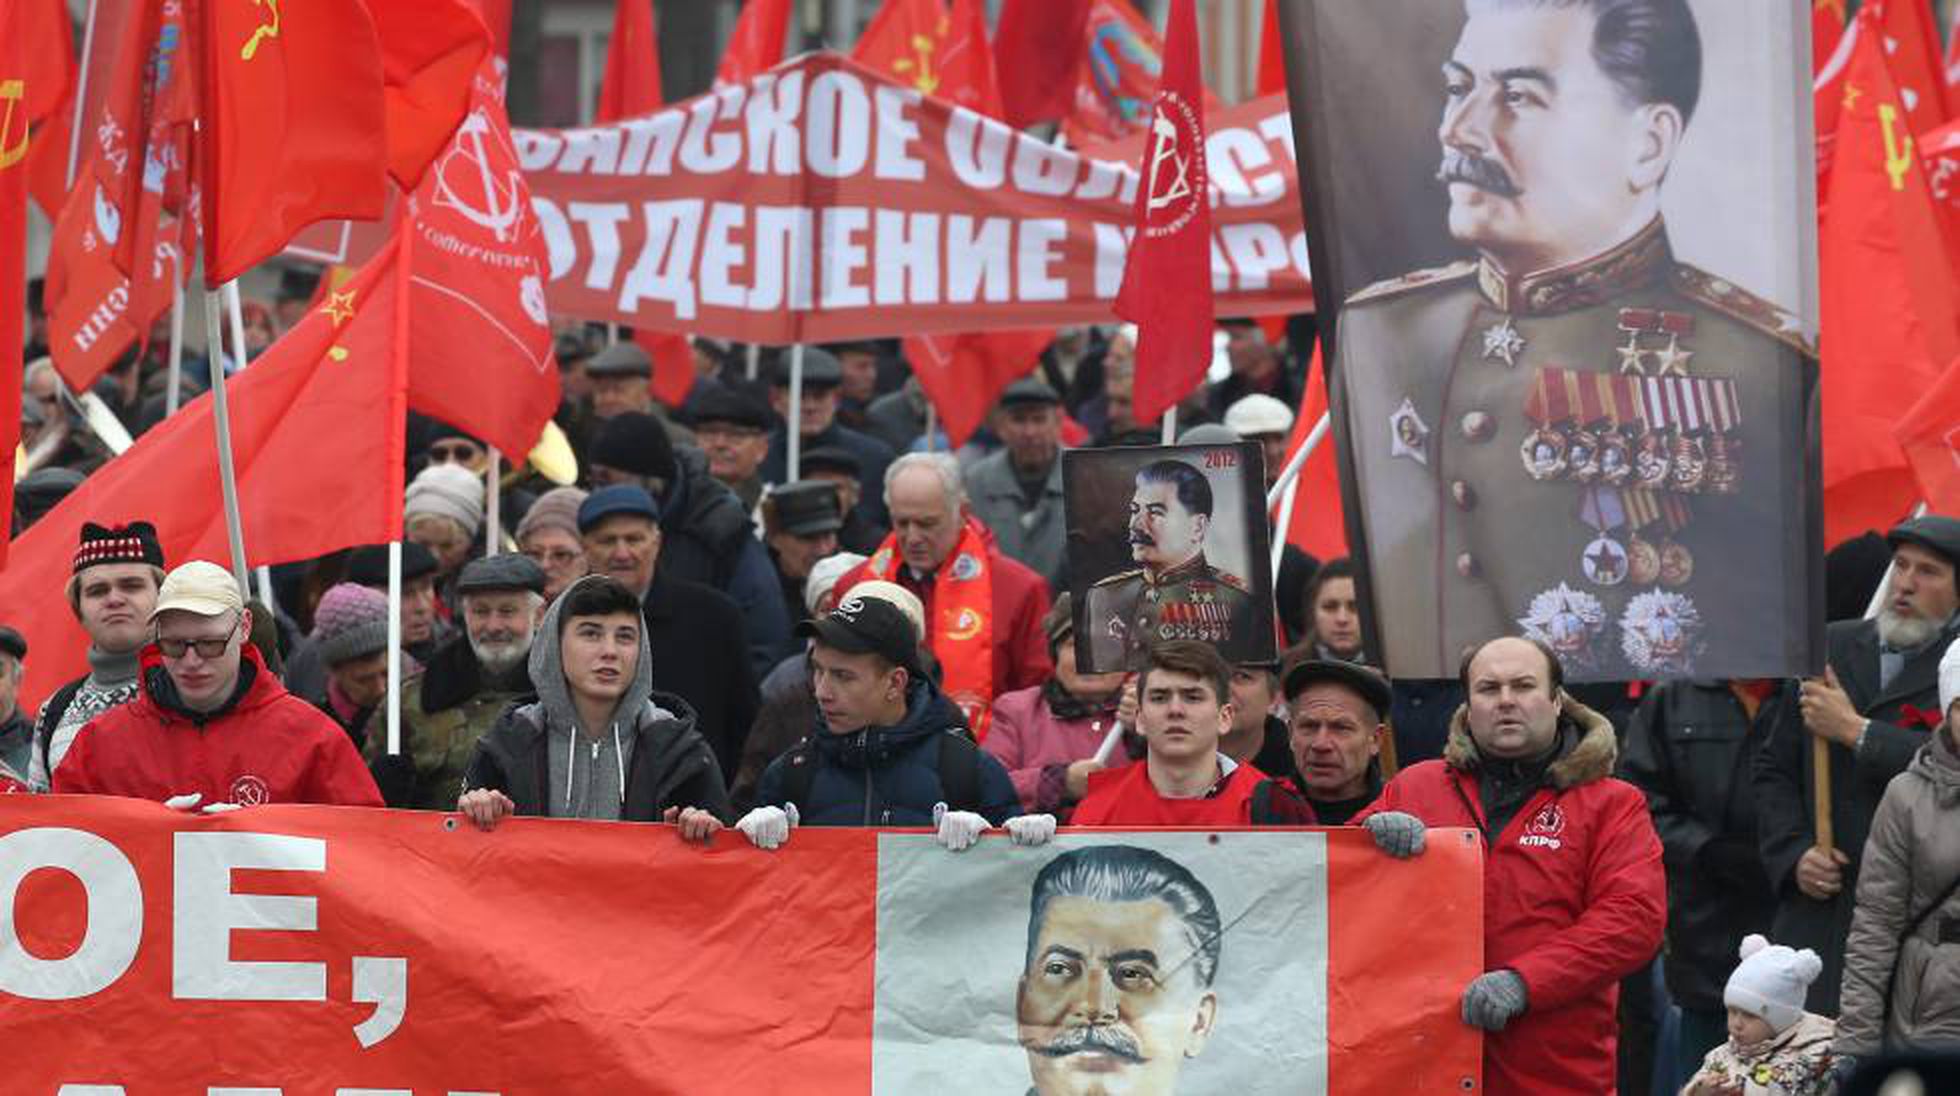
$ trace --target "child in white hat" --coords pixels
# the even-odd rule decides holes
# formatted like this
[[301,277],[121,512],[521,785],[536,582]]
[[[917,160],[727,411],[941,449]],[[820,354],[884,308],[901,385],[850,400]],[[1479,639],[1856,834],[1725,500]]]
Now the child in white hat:
[[1740,944],[1741,961],[1725,987],[1730,1040],[1709,1052],[1699,1072],[1688,1083],[1681,1096],[1825,1096],[1834,1091],[1832,1043],[1836,1026],[1832,1019],[1804,1011],[1807,989],[1823,969],[1820,959],[1813,951],[1772,944],[1761,934],[1751,934]]

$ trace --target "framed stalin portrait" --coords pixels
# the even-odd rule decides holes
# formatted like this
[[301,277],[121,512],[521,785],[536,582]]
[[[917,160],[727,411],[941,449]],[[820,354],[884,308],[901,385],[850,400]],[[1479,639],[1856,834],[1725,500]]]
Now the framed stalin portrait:
[[1781,676],[1816,672],[1822,665],[1822,557],[1817,425],[1815,204],[1807,11],[1773,0],[1280,0],[1289,85],[1324,326],[1331,306],[1330,382],[1348,528],[1363,580],[1367,642],[1396,677],[1453,678],[1465,647],[1502,633],[1547,641],[1574,680]]
[[1068,561],[1077,637],[1077,659],[1085,673],[1139,668],[1151,643],[1189,638],[1214,643],[1230,663],[1271,660],[1276,656],[1268,523],[1264,514],[1263,459],[1258,443],[1239,444],[1073,450],[1064,453],[1062,466]]

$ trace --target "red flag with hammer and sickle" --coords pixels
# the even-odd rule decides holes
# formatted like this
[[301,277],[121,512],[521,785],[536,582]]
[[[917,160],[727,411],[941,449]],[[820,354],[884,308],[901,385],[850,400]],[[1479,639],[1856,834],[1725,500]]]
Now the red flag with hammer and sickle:
[[[0,386],[0,452],[10,469],[19,437],[21,386],[13,380],[21,376],[25,301],[27,173],[30,116],[35,70],[29,66],[23,22],[24,4],[0,5],[0,376],[9,380]],[[11,513],[14,476],[0,475],[0,513]],[[0,528],[0,565],[4,565],[8,546],[7,528]]]
[[1213,306],[1210,247],[1211,225],[1205,156],[1204,90],[1200,74],[1194,0],[1173,0],[1161,83],[1149,109],[1149,126],[1136,201],[1135,229],[1114,311],[1140,327],[1135,360],[1134,413],[1138,422],[1150,423],[1188,394],[1203,376],[1212,358]]

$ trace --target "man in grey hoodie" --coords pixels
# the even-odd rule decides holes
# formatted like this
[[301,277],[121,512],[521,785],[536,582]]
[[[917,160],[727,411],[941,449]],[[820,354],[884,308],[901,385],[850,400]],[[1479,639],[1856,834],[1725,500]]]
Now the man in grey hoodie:
[[658,821],[676,824],[687,839],[706,842],[731,814],[722,774],[710,747],[696,730],[694,710],[678,696],[653,691],[651,657],[637,597],[614,579],[594,575],[575,582],[548,608],[530,653],[527,668],[538,699],[511,707],[478,743],[456,808],[482,829],[491,829],[510,814],[618,821]]

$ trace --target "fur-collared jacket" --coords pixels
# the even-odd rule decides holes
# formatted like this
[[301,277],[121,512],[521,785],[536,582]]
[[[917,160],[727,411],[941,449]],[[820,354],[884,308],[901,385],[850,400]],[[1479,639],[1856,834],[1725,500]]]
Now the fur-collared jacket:
[[1527,1011],[1485,1041],[1485,1089],[1491,1093],[1596,1094],[1614,1088],[1617,982],[1650,961],[1658,950],[1666,918],[1662,850],[1640,790],[1611,776],[1617,751],[1614,729],[1605,718],[1566,697],[1553,754],[1535,765],[1486,760],[1469,733],[1466,708],[1453,717],[1443,759],[1424,762],[1401,771],[1355,822],[1379,811],[1407,811],[1431,827],[1465,827],[1480,833],[1486,846],[1484,940],[1486,970],[1513,970],[1527,989]]

